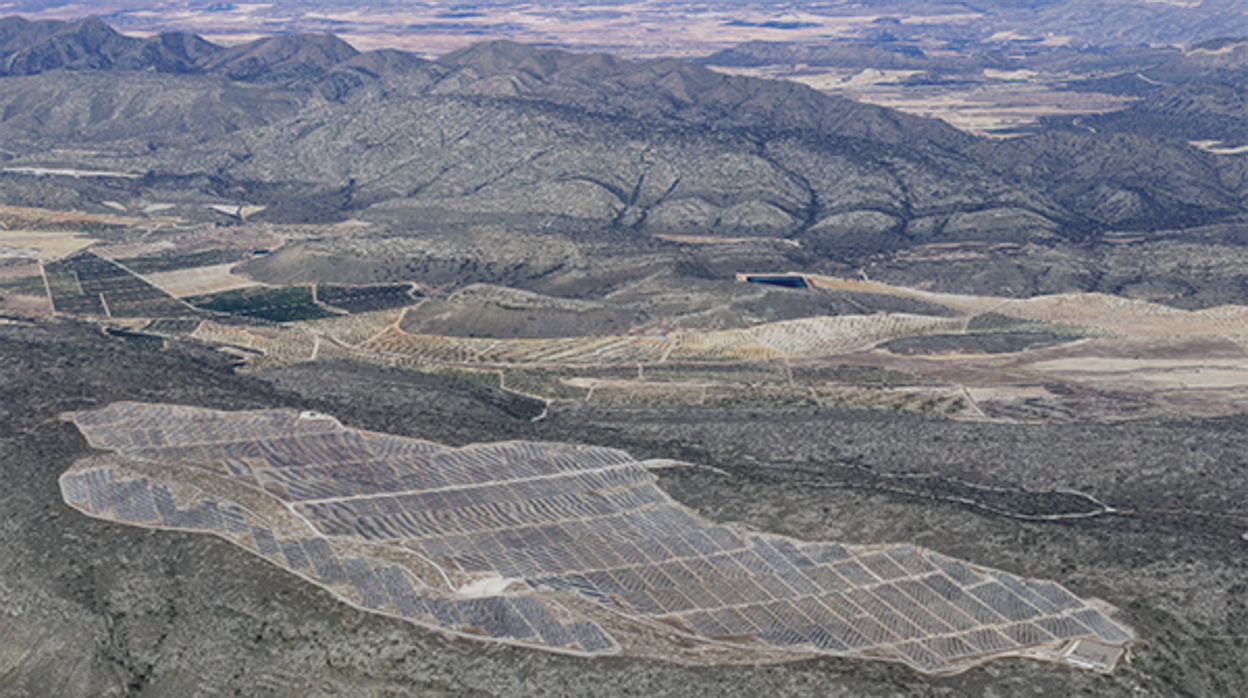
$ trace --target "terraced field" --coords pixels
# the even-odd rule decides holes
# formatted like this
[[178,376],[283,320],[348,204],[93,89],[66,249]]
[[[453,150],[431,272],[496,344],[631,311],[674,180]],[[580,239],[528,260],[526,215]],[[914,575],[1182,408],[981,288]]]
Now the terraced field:
[[1202,336],[1232,337],[1240,341],[1248,341],[1248,307],[1229,305],[1194,311],[1178,309],[1150,302],[1097,293],[1062,294],[1019,299],[936,293],[887,285],[882,283],[813,276],[802,276],[812,288],[892,295],[939,304],[968,314],[992,313],[999,316],[1075,326],[1117,336],[1143,338],[1168,338]]
[[546,443],[507,442],[452,449],[430,442],[350,430],[324,414],[291,411],[223,412],[168,405],[122,403],[66,415],[94,447],[111,453],[82,459],[59,479],[65,502],[91,516],[133,525],[213,533],[327,589],[351,605],[460,635],[581,655],[628,654],[691,663],[751,663],[827,655],[902,662],[924,673],[954,673],[998,657],[1018,655],[1056,660],[1100,652],[1108,671],[1132,636],[1099,608],[1052,582],[1021,578],[907,545],[847,546],[767,535],[703,520],[658,489],[650,465],[615,449]]
[[864,349],[888,339],[960,329],[966,323],[963,319],[891,314],[865,316],[820,317],[766,324],[747,329],[716,332],[686,332],[656,337],[634,336],[566,338],[535,340],[513,340],[458,338],[429,335],[411,335],[396,327],[385,328],[379,335],[358,347],[363,350],[435,362],[493,364],[551,364],[570,365],[655,364],[667,361],[763,361],[782,358],[831,355]]

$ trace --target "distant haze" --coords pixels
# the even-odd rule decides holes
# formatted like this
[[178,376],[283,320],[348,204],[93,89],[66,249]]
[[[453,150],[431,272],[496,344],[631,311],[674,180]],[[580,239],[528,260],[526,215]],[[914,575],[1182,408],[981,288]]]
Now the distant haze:
[[1239,0],[1207,0],[1197,3],[1150,0],[973,0],[968,2],[893,0],[862,2],[777,3],[762,1],[696,3],[634,2],[570,2],[523,3],[510,0],[491,0],[467,6],[453,3],[412,3],[389,0],[276,0],[267,3],[161,2],[154,0],[104,0],[88,3],[66,3],[42,0],[20,0],[0,4],[0,12],[36,19],[77,19],[94,13],[126,33],[192,32],[222,43],[236,43],[278,33],[336,33],[363,50],[385,46],[439,55],[485,39],[502,39],[638,57],[703,55],[751,39],[822,44],[850,39],[898,47],[961,51],[983,48],[1041,49],[1054,46],[1186,45],[1220,36],[1248,34],[1248,19]]

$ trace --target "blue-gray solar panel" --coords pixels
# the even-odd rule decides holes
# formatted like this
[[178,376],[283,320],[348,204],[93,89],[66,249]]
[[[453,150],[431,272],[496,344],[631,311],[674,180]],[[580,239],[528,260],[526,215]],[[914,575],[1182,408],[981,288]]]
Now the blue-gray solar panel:
[[[273,412],[232,415],[189,408],[122,404],[76,421],[93,444],[110,443],[125,457],[170,464],[164,481],[98,467],[65,475],[61,482],[66,501],[105,519],[214,530],[318,581],[340,595],[368,608],[451,629],[479,628],[489,636],[590,653],[616,651],[615,623],[659,617],[682,633],[735,640],[740,646],[896,657],[924,671],[944,671],[997,654],[1093,634],[1108,643],[1126,643],[1131,634],[1057,584],[979,568],[904,544],[864,549],[756,533],[703,521],[659,490],[652,474],[621,451],[531,443],[483,444],[455,450],[424,442],[354,432],[329,419]],[[249,486],[245,513],[229,496],[196,494],[194,503],[178,508],[172,492],[218,491],[198,484],[214,477]],[[455,595],[453,588],[479,581],[494,592]],[[195,467],[190,489],[177,484],[178,467]],[[385,542],[385,556],[375,558],[372,546],[351,547],[353,542]],[[609,611],[614,624],[598,625],[585,616]],[[551,604],[576,598],[596,603],[557,608]]]

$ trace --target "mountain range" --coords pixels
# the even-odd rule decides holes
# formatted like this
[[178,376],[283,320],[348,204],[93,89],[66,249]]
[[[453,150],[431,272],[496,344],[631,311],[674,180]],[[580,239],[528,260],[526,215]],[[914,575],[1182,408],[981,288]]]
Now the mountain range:
[[[577,241],[604,240],[645,247],[654,235],[777,238],[800,245],[805,265],[861,265],[873,256],[933,244],[994,243],[1072,250],[1107,237],[1237,243],[1248,208],[1248,171],[1243,160],[1205,152],[1171,136],[1055,129],[1008,141],[975,137],[939,121],[830,96],[798,83],[733,76],[679,60],[628,61],[602,54],[578,54],[506,42],[486,42],[430,60],[394,50],[360,52],[333,36],[278,36],[224,48],[189,35],[169,34],[143,39],[122,36],[95,17],[75,23],[38,22],[0,19],[0,63],[7,72],[0,95],[2,203],[104,212],[160,204],[191,220],[232,220],[210,206],[252,206],[251,222],[290,223],[359,219],[399,237],[438,226],[492,223],[517,230],[562,232]],[[31,177],[30,172],[55,170],[127,173],[128,177]]]

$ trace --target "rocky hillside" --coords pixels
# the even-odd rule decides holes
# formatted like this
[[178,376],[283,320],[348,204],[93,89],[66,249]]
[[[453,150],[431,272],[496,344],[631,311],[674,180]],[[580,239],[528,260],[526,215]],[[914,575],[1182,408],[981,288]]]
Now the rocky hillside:
[[1140,96],[1140,101],[1122,110],[1076,118],[1051,119],[1051,125],[1066,129],[1102,132],[1107,131],[1208,142],[1229,150],[1248,144],[1248,108],[1245,96],[1248,89],[1248,39],[1227,37],[1198,43],[1161,63],[1138,71],[1130,71],[1075,87],[1082,90],[1097,85],[1113,91]]
[[96,19],[67,24],[4,19],[0,55],[11,77],[0,78],[0,131],[7,168],[62,167],[141,174],[142,178],[77,180],[4,175],[6,203],[97,208],[106,200],[128,206],[174,196],[268,206],[253,219],[286,222],[362,217],[401,231],[430,223],[491,222],[526,229],[550,227],[626,239],[665,233],[790,238],[819,255],[838,259],[934,243],[977,241],[1045,244],[1086,239],[1117,229],[1150,231],[1232,220],[1244,213],[1245,180],[1237,163],[1167,139],[1092,134],[1043,136],[1004,142],[979,139],[936,121],[833,97],[795,83],[722,75],[680,60],[627,61],[600,54],[576,54],[504,42],[483,43],[430,61],[397,51],[360,52],[330,36],[284,36],[223,49],[188,35],[124,38]]

